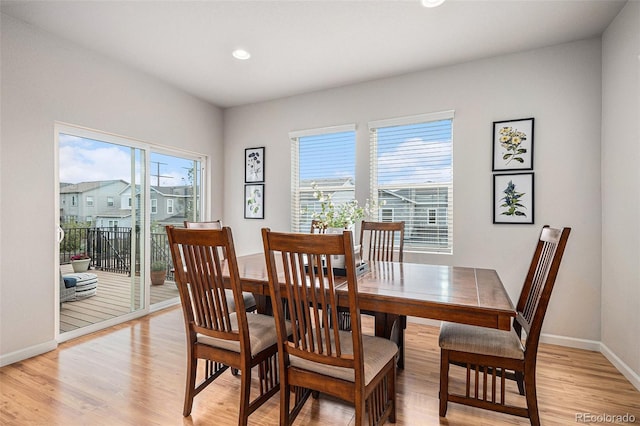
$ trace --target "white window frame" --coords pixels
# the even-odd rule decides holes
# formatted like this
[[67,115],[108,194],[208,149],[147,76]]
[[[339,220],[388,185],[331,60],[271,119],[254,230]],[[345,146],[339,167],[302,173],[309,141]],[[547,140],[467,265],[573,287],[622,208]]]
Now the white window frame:
[[174,214],[175,209],[174,204],[174,200],[172,199],[166,199],[166,210],[167,214]]
[[158,213],[158,200],[154,198],[149,201],[151,201],[150,206],[150,212],[152,215]]
[[[442,219],[439,214],[439,207],[433,207],[435,211],[435,223],[430,222],[429,210],[431,207],[427,207],[427,216],[426,221],[431,225],[440,226],[435,232],[437,236],[435,242],[429,241],[429,237],[418,231],[413,242],[411,236],[412,222],[419,223],[418,213],[409,213],[408,217],[403,219],[403,215],[394,214],[395,220],[405,220],[405,250],[426,253],[453,254],[453,129],[454,111],[444,111],[440,112],[373,121],[368,123],[370,138],[370,198],[379,205],[379,209],[386,208],[379,201],[380,191],[396,192],[402,190],[408,190],[415,191],[432,189],[437,196],[443,195],[446,190],[446,213]],[[405,126],[440,121],[451,120],[451,150],[450,154],[451,164],[450,168],[451,182],[418,183],[379,184],[378,179],[379,166],[378,161],[378,129],[390,127]],[[412,139],[410,134],[402,137],[406,140]],[[444,237],[445,242],[441,242]]]
[[87,207],[93,207],[95,203],[94,202],[94,196],[89,195],[87,196],[86,197],[86,203]]
[[108,196],[107,199],[107,206],[111,207],[114,206],[115,202],[115,201],[113,196]]

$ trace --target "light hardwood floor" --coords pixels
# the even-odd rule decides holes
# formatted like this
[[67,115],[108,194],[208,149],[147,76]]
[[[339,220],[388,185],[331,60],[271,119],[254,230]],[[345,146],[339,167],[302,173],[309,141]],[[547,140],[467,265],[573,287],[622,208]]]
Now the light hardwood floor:
[[[233,425],[237,423],[240,380],[226,372],[195,399],[192,415],[186,419],[182,417],[185,365],[185,336],[180,307],[175,307],[96,333],[63,343],[57,350],[0,369],[0,425]],[[576,425],[576,413],[620,415],[635,415],[636,424],[640,424],[640,393],[599,353],[541,344],[538,363],[539,401],[543,425]],[[438,417],[439,350],[437,343],[438,328],[409,322],[406,335],[406,368],[398,374],[397,425],[529,425],[527,420],[450,403],[446,419]],[[353,425],[354,410],[347,405],[321,395],[318,400],[309,399],[295,425]],[[277,425],[279,402],[277,395],[249,417],[249,425]],[[463,377],[452,378],[454,384],[462,386]],[[511,386],[511,391],[515,396],[515,386]]]

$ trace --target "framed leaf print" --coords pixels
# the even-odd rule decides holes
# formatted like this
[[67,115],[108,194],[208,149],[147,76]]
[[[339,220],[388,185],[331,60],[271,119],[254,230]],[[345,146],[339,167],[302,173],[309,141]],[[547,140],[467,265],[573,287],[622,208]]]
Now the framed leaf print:
[[245,183],[264,182],[265,160],[264,161],[265,153],[265,147],[258,147],[256,148],[249,148],[245,149]]
[[534,126],[534,118],[521,119],[504,121],[493,122],[493,171],[533,170],[533,148]]
[[493,224],[534,224],[534,173],[498,174],[494,175],[493,190],[494,197],[493,206]]
[[249,184],[245,185],[244,196],[244,219],[264,219],[264,184]]

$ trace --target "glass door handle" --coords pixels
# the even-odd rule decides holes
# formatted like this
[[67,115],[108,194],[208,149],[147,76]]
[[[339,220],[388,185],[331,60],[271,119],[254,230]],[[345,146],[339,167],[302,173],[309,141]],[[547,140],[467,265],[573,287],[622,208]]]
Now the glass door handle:
[[65,234],[64,230],[59,226],[58,225],[57,235],[58,233],[57,239],[58,237],[58,243],[60,243],[63,241]]

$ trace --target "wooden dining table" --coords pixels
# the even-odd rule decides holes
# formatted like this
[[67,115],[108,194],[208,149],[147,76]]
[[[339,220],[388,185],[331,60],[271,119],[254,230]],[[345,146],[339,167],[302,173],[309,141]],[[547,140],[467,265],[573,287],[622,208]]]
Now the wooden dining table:
[[[393,322],[400,315],[426,318],[506,330],[510,330],[512,319],[516,315],[514,307],[498,275],[496,270],[468,267],[377,261],[368,261],[367,270],[357,276],[359,305],[361,310],[376,312],[376,335],[389,338],[392,331]],[[265,312],[269,310],[268,302],[269,286],[265,259],[263,253],[240,256],[237,258],[242,290],[255,293],[259,311]],[[349,306],[345,279],[344,290],[337,288],[339,306]]]

